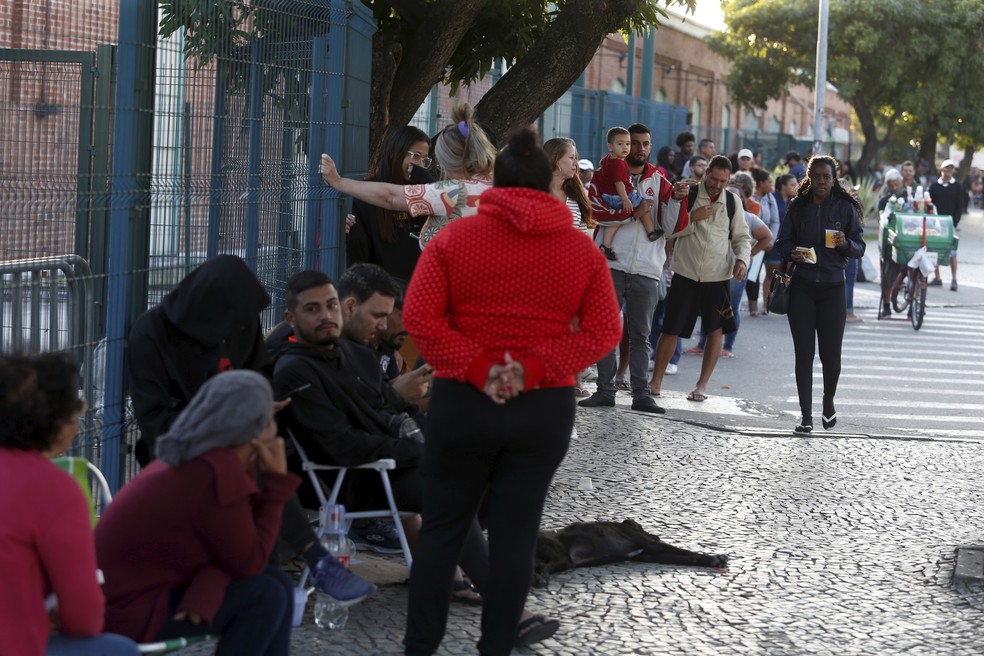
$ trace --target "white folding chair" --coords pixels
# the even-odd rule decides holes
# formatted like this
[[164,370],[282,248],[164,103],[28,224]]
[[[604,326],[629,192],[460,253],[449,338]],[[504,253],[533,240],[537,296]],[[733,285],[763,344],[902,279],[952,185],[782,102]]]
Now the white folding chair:
[[[374,470],[379,473],[388,505],[386,509],[358,511],[346,511],[346,520],[349,527],[354,519],[386,519],[393,522],[398,535],[404,558],[408,568],[412,567],[412,557],[401,518],[412,516],[417,513],[399,511],[394,498],[389,478],[388,471],[397,468],[394,459],[382,459],[361,465],[348,467],[316,464],[310,460],[296,436],[288,428],[287,432],[318,497],[322,510],[328,505],[336,503],[348,470]],[[337,473],[330,495],[326,497],[323,485],[318,475],[322,471],[333,471]],[[303,587],[310,572],[306,566],[301,576],[299,587]],[[324,512],[319,512],[319,537],[323,529]]]

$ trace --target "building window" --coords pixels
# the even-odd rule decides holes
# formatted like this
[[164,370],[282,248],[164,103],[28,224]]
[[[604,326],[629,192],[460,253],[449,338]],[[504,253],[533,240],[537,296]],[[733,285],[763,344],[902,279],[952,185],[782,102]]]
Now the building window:
[[667,102],[668,94],[664,88],[661,87],[655,91],[654,96],[654,100],[661,102]]
[[774,116],[770,117],[768,131],[772,133],[781,133],[781,124],[779,120]]
[[626,84],[624,80],[620,78],[617,78],[612,80],[610,87],[610,91],[614,93],[624,94],[626,91]]
[[743,129],[750,131],[756,131],[760,129],[759,120],[758,118],[752,110],[748,110],[745,115]]
[[698,126],[703,125],[702,108],[702,103],[696,96],[692,101],[690,109],[691,119],[691,129],[694,129]]

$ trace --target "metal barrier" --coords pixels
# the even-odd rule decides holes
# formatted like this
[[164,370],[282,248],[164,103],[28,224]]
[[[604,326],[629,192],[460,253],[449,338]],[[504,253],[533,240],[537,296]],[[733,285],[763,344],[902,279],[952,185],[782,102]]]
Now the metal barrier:
[[101,399],[95,381],[97,369],[94,362],[95,311],[91,290],[92,274],[85,259],[73,254],[0,262],[0,333],[4,352],[21,352],[66,351],[71,353],[82,366],[82,392],[89,408],[80,428],[81,434],[73,449],[90,458],[98,447],[94,432]]

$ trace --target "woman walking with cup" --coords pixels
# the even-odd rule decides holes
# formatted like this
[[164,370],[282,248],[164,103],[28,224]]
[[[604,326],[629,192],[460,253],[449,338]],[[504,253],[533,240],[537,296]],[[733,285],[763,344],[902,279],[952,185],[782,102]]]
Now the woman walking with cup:
[[805,434],[812,432],[813,363],[817,344],[823,372],[823,428],[833,428],[837,420],[834,399],[841,369],[841,351],[846,318],[845,271],[849,258],[861,258],[865,251],[862,221],[863,211],[860,205],[837,181],[837,161],[831,157],[819,155],[810,159],[807,171],[781,225],[777,246],[783,261],[794,263],[793,279],[790,289],[788,321],[794,345],[796,382],[802,418],[794,432]]

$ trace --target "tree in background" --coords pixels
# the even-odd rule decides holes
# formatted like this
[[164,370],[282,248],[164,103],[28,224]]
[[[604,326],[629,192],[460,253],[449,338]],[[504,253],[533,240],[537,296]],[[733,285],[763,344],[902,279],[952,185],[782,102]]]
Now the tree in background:
[[[485,76],[497,60],[504,60],[510,68],[476,106],[477,120],[500,136],[532,122],[574,84],[608,34],[657,26],[666,15],[664,6],[676,5],[693,12],[697,0],[389,0],[361,0],[374,13],[378,26],[373,42],[369,162],[375,161],[388,130],[407,124],[435,84],[442,82],[450,85],[452,92]],[[327,7],[310,3],[263,0],[160,0],[162,37],[186,27],[185,55],[203,66],[234,47],[242,54],[233,58],[241,70],[250,58],[242,52],[254,38],[282,39],[285,34],[296,40],[299,23],[285,20],[292,6],[310,12],[326,12]],[[293,112],[301,124],[306,104],[297,101]],[[242,70],[228,74],[228,78],[244,80]],[[266,79],[267,89],[274,87],[275,79]],[[278,69],[270,68],[270,76],[278,75]]]
[[[982,89],[971,73],[984,65],[984,8],[978,0],[926,0],[920,3],[903,0],[830,0],[827,77],[853,108],[865,140],[856,170],[867,171],[884,145],[894,143],[901,135],[926,144],[934,153],[938,134],[954,139],[963,132],[976,132],[977,117],[969,115],[980,107]],[[779,96],[792,84],[814,85],[818,9],[814,0],[722,0],[728,30],[710,37],[711,47],[733,63],[727,84],[732,99],[745,106],[764,108],[768,100]]]
[[657,26],[666,13],[660,5],[678,5],[693,11],[696,0],[563,0],[552,2],[537,0],[409,0],[389,2],[362,1],[373,10],[380,28],[374,38],[373,78],[370,161],[374,160],[387,130],[407,123],[435,84],[444,81],[454,93],[459,86],[473,83],[490,71],[496,60],[504,60],[510,68],[476,105],[477,119],[500,137],[531,123],[574,84],[608,34]]

